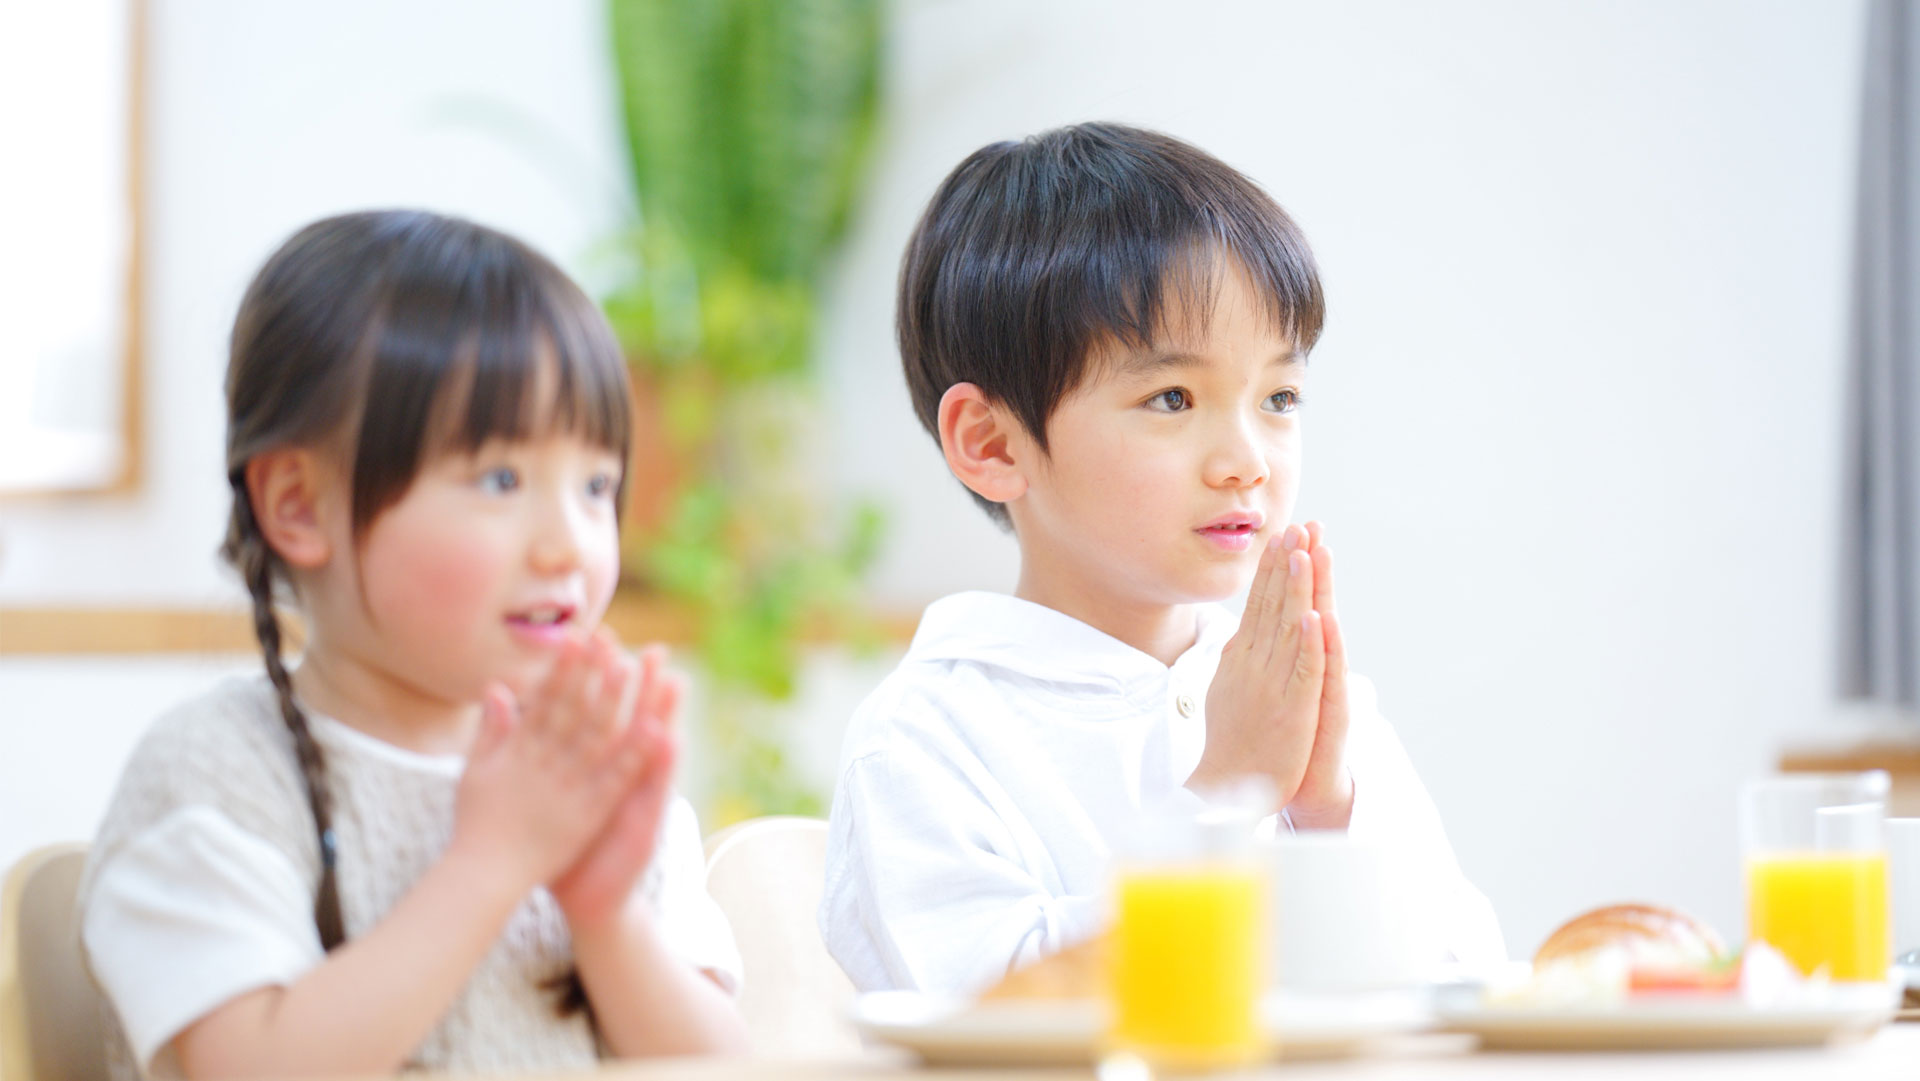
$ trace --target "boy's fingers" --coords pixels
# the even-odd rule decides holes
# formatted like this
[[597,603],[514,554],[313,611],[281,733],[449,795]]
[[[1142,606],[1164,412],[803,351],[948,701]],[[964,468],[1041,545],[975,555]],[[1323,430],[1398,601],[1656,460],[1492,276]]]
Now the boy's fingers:
[[1311,559],[1305,550],[1297,548],[1287,554],[1287,574],[1284,599],[1281,606],[1279,631],[1276,644],[1281,653],[1274,659],[1284,663],[1299,649],[1303,615],[1311,611],[1313,582]]
[[1348,674],[1344,640],[1336,614],[1329,612],[1321,614],[1326,657],[1323,684],[1323,700],[1322,719],[1323,729],[1331,719],[1340,728],[1336,735],[1343,735],[1348,717],[1347,679]]
[[1242,624],[1249,634],[1249,643],[1266,641],[1270,637],[1277,622],[1278,612],[1283,593],[1280,569],[1285,563],[1285,553],[1281,548],[1283,533],[1276,533],[1270,537],[1261,554],[1242,618]]
[[1324,616],[1331,615],[1334,611],[1333,578],[1333,556],[1329,547],[1323,545],[1312,548],[1313,572],[1313,592],[1312,607]]
[[1322,701],[1327,663],[1322,621],[1319,614],[1309,609],[1299,619],[1299,646],[1293,664],[1290,694],[1297,692],[1305,705],[1316,706]]

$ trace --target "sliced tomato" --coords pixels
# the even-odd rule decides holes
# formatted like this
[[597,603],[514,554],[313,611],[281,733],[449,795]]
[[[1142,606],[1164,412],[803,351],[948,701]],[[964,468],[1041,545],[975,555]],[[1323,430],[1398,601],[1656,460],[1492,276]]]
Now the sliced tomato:
[[1635,966],[1629,971],[1629,993],[1684,993],[1715,994],[1732,992],[1739,985],[1740,965],[1735,964],[1696,967],[1660,966]]

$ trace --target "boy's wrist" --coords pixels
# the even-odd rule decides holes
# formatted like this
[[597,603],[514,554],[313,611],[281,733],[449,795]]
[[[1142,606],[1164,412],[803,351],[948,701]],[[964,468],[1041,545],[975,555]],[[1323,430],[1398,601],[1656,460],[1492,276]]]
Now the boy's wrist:
[[1286,808],[1291,821],[1297,829],[1346,829],[1351,820],[1355,796],[1355,788],[1351,772],[1343,767],[1333,790],[1328,793],[1297,796]]

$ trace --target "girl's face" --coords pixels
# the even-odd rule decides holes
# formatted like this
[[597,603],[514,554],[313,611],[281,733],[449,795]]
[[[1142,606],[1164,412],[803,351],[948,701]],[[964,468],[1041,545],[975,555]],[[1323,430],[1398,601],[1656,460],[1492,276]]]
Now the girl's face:
[[394,681],[420,697],[452,704],[477,701],[490,681],[499,680],[521,695],[537,683],[564,637],[597,625],[611,600],[619,571],[616,496],[623,466],[617,453],[565,433],[522,442],[491,441],[472,454],[448,453],[427,462],[399,500],[379,513],[350,558],[327,577],[329,597],[309,597],[316,610],[316,647],[366,674]]

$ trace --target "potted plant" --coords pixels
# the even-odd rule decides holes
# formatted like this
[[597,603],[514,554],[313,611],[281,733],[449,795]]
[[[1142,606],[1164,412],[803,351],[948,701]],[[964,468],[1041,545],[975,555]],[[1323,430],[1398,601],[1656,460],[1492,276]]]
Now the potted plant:
[[885,8],[879,0],[610,0],[611,31],[637,215],[616,244],[623,274],[604,305],[634,364],[638,444],[627,565],[636,585],[686,614],[706,681],[705,736],[722,763],[714,771],[713,824],[766,813],[820,814],[824,803],[790,768],[778,704],[792,698],[803,646],[812,639],[865,639],[856,588],[878,545],[881,519],[873,505],[831,511],[818,481],[814,346],[823,276],[842,240],[873,149],[880,97]]

